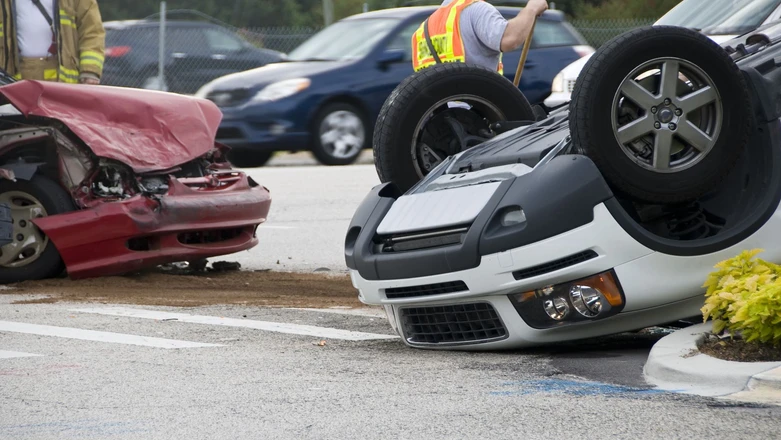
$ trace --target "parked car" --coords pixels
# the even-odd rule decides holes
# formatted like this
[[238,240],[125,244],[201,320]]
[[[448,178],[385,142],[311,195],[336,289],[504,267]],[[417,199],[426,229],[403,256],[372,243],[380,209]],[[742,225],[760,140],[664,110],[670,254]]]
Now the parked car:
[[[263,166],[275,150],[310,150],[322,164],[341,165],[354,163],[362,149],[369,148],[376,117],[385,100],[396,86],[413,72],[411,61],[411,36],[423,20],[435,10],[436,5],[388,9],[360,14],[340,20],[316,34],[290,53],[285,61],[245,72],[225,76],[207,84],[195,95],[212,100],[222,109],[224,116],[218,135],[219,141],[232,147],[231,160],[239,166]],[[593,51],[578,32],[566,22],[561,11],[549,10],[538,20],[524,73],[519,87],[533,103],[541,102],[549,93],[553,77],[563,66]],[[504,71],[507,78],[513,80],[521,52],[519,50],[503,55]],[[502,14],[509,18],[516,16],[521,9],[516,7],[498,7]]]
[[130,21],[110,21],[105,23],[106,33],[106,58],[102,83],[108,85],[161,90],[192,95],[203,85],[219,76],[260,67],[281,60],[285,54],[280,52],[256,47],[228,29],[205,21],[167,21],[165,27],[165,84],[159,84],[159,60],[160,22],[156,20],[134,20]]
[[0,203],[10,206],[13,217],[13,241],[0,246],[0,283],[56,277],[64,271],[71,279],[120,274],[167,263],[199,260],[249,249],[257,244],[256,228],[267,218],[271,200],[268,190],[244,174],[231,168],[225,157],[226,148],[214,142],[221,111],[211,102],[177,94],[105,86],[89,87],[52,82],[14,81],[6,74],[0,84]]
[[[653,24],[685,27],[699,31],[718,43],[730,40],[741,34],[757,29],[764,25],[781,19],[781,0],[683,0]],[[544,101],[545,105],[552,108],[566,103],[570,100],[574,85],[578,76],[591,55],[589,55],[575,61],[558,73],[553,81],[552,92]]]

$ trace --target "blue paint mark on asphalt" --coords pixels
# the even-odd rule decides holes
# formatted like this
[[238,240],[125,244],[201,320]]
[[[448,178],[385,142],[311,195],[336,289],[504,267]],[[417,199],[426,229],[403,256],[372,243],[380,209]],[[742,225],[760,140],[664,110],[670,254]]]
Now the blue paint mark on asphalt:
[[95,437],[100,438],[110,435],[117,435],[147,431],[150,429],[138,427],[138,423],[118,422],[110,422],[93,419],[84,420],[67,422],[68,421],[9,425],[0,425],[0,434],[43,433],[55,433],[66,434],[70,438],[77,436]]
[[578,396],[613,395],[642,394],[657,394],[666,392],[662,390],[630,387],[594,382],[583,382],[570,380],[552,379],[546,379],[544,380],[535,380],[506,382],[502,384],[503,387],[512,389],[499,391],[492,391],[488,394],[496,396],[512,396],[547,393],[552,394],[564,394]]

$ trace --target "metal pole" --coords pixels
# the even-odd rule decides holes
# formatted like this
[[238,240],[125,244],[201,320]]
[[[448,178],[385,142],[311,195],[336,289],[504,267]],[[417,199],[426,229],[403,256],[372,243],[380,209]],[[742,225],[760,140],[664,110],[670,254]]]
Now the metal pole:
[[333,0],[323,0],[323,11],[325,26],[329,26],[333,21]]
[[364,3],[363,6],[363,13],[364,13],[368,12],[369,8],[369,7],[368,3]]
[[166,1],[162,1],[160,4],[160,18],[159,41],[159,70],[158,74],[160,90],[167,91],[165,86],[165,74],[164,70],[165,62],[165,45],[166,37],[165,39],[166,19]]

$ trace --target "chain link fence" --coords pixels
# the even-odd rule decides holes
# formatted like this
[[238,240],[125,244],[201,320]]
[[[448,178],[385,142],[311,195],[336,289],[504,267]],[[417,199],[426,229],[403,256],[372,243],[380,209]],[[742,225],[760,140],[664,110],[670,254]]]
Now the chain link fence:
[[[155,18],[133,22],[106,22],[106,59],[102,83],[107,85],[164,90],[176,93],[194,94],[205,84],[214,79],[226,75],[256,68],[278,61],[322,28],[273,27],[265,28],[238,28],[211,20],[185,20],[169,19],[165,21],[164,41],[164,76],[159,77],[160,55],[160,22]],[[570,22],[593,47],[597,48],[609,39],[626,31],[653,23],[654,19],[638,19],[634,20],[620,20],[576,21]]]

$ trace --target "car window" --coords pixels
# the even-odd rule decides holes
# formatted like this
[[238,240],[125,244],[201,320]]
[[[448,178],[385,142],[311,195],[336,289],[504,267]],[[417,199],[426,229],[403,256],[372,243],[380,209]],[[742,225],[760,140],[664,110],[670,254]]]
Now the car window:
[[167,52],[176,52],[189,54],[206,53],[212,53],[209,49],[207,40],[202,29],[191,27],[185,27],[181,28],[175,28],[166,30],[166,39],[165,43]]
[[411,40],[414,33],[420,25],[420,23],[414,22],[404,27],[403,27],[389,43],[387,47],[388,50],[398,50],[400,49],[405,51],[405,61],[411,61],[412,57],[412,45]]
[[215,52],[233,52],[241,50],[243,46],[242,42],[237,38],[230,34],[224,31],[215,29],[207,29],[205,32],[209,47]]
[[532,48],[556,47],[561,46],[575,46],[581,44],[577,37],[570,32],[562,23],[537,20],[532,39]]
[[655,24],[662,25],[682,26],[700,31],[707,35],[720,35],[739,34],[750,31],[760,26],[763,21],[781,4],[781,0],[684,0],[659,19]]
[[327,27],[311,37],[288,54],[288,59],[292,61],[315,60],[339,60],[361,58],[375,48],[378,42],[388,35],[388,33],[398,25],[398,19],[348,19],[337,22]]

